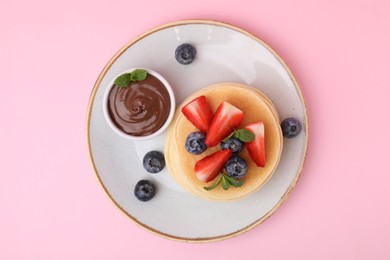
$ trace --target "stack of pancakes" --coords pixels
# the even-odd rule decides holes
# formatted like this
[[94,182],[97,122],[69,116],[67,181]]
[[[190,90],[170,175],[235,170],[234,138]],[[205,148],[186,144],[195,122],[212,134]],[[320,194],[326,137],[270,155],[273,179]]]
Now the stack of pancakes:
[[[272,103],[262,92],[255,88],[246,85],[234,83],[220,83],[209,86],[198,91],[190,96],[177,108],[175,116],[167,132],[165,147],[165,160],[170,173],[176,182],[192,194],[198,197],[215,201],[230,201],[242,199],[252,194],[270,179],[278,164],[280,158],[283,145],[283,138],[279,122],[279,118],[276,110]],[[231,186],[228,190],[223,190],[221,186],[207,192],[203,187],[212,185],[216,179],[206,183],[199,181],[195,175],[194,170],[194,165],[201,159],[221,149],[220,145],[209,148],[206,151],[199,155],[190,154],[185,148],[185,142],[188,135],[192,132],[199,130],[188,121],[181,111],[182,107],[194,99],[202,95],[206,96],[211,108],[214,113],[222,102],[226,101],[243,111],[244,117],[239,129],[249,124],[261,121],[264,122],[265,130],[265,142],[266,162],[265,167],[259,167],[252,161],[245,146],[239,155],[247,162],[248,170],[246,176],[242,178],[244,184],[240,187],[236,188]]]

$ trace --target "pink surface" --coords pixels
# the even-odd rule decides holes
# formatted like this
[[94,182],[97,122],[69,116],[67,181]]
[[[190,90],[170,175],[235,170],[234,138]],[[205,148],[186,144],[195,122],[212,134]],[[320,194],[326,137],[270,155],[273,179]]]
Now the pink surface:
[[[0,2],[0,60],[1,90],[0,115],[2,123],[0,129],[0,206],[0,259],[150,259],[208,259],[213,256],[223,259],[285,259],[390,259],[390,214],[389,117],[390,4],[387,0],[361,1],[311,1],[307,0],[285,1],[223,1],[172,1],[168,4],[139,1],[61,1],[16,1]],[[259,36],[272,46],[285,60],[297,77],[307,102],[310,120],[310,146],[304,171],[291,197],[269,220],[249,232],[235,238],[211,244],[186,244],[163,239],[145,231],[132,222],[112,204],[99,185],[88,159],[85,137],[85,119],[88,100],[94,83],[103,67],[117,50],[134,37],[155,26],[168,22],[190,18],[216,19],[241,27]],[[147,17],[137,11],[147,9]]]

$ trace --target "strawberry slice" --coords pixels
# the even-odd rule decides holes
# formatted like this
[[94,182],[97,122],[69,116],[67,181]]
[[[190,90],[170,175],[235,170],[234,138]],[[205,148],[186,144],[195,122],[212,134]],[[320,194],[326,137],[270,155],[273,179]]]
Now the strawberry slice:
[[251,158],[255,163],[258,167],[264,167],[265,165],[265,144],[264,135],[265,137],[264,123],[262,122],[258,122],[246,126],[245,129],[249,130],[255,134],[255,138],[252,142],[246,143],[245,144]]
[[205,142],[208,147],[212,147],[218,144],[231,133],[234,129],[240,125],[243,119],[243,112],[239,109],[227,102],[222,102],[224,103],[220,104],[213,118],[210,126],[209,131],[205,139]]
[[201,96],[197,98],[188,103],[187,105],[182,108],[182,112],[187,119],[196,127],[201,131],[203,132],[207,132],[209,128],[213,115],[209,104],[205,96]]
[[227,150],[221,150],[203,158],[196,163],[194,169],[196,177],[201,181],[206,183],[214,179],[219,173],[222,168],[226,163],[232,155],[232,151],[229,149],[225,149]]

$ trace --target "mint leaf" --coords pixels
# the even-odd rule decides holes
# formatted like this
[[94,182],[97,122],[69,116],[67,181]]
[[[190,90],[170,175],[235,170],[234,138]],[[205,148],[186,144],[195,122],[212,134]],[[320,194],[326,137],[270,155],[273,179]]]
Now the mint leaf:
[[240,129],[236,131],[238,134],[238,136],[236,136],[238,139],[244,142],[250,142],[254,140],[255,138],[255,137],[254,133],[248,130],[244,129]]
[[147,71],[143,69],[135,69],[135,70],[131,72],[131,80],[134,81],[139,81],[144,80],[147,76]]
[[144,80],[147,76],[147,71],[143,69],[136,69],[130,73],[126,73],[119,76],[115,79],[114,84],[119,87],[128,87],[131,81],[139,81]]
[[208,187],[203,187],[205,190],[209,191],[214,189],[221,183],[222,183],[222,187],[224,190],[228,190],[230,187],[230,185],[236,187],[236,188],[241,187],[244,183],[243,179],[242,181],[240,181],[235,179],[225,174],[221,173],[215,183]]
[[230,186],[228,181],[227,180],[225,175],[222,175],[222,187],[224,190],[228,190]]
[[254,140],[255,139],[255,135],[250,131],[245,129],[237,129],[239,130],[234,130],[230,135],[223,140],[225,142],[227,141],[233,136],[238,139],[244,142],[250,142]]
[[220,175],[216,182],[212,185],[208,187],[203,187],[204,189],[208,191],[212,190],[217,187],[220,183],[222,178],[222,175]]
[[114,84],[119,87],[125,87],[129,86],[129,85],[131,81],[131,75],[130,73],[126,73],[121,75],[115,79]]
[[236,187],[241,187],[244,183],[244,181],[240,181],[233,178],[229,176],[225,175],[225,177],[229,183],[230,184],[235,187],[238,188]]

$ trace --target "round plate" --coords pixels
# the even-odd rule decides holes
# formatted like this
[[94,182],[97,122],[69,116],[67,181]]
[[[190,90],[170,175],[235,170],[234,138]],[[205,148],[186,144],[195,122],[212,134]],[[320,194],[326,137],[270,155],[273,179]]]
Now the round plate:
[[[189,20],[176,22],[164,25],[147,32],[127,44],[109,61],[97,80],[92,92],[87,114],[87,139],[90,159],[99,181],[107,194],[117,207],[131,219],[144,228],[156,234],[172,239],[191,242],[220,240],[235,236],[249,230],[264,221],[285,201],[297,182],[305,159],[308,141],[308,127],[306,109],[300,89],[290,70],[278,55],[260,39],[241,29],[221,22],[202,20]],[[273,101],[281,119],[292,116],[300,119],[304,126],[302,131],[296,138],[284,139],[284,146],[280,162],[272,178],[255,194],[243,200],[225,203],[202,200],[186,192],[174,182],[166,168],[158,174],[149,174],[143,169],[142,160],[145,153],[151,150],[164,151],[165,134],[147,141],[132,142],[114,133],[104,119],[102,97],[112,77],[131,67],[144,67],[157,71],[169,81],[176,96],[176,103],[180,104],[183,99],[195,91],[208,85],[220,82],[234,82],[246,84],[259,88]],[[154,180],[158,188],[156,195],[150,202],[139,202],[133,192],[135,184],[142,179]],[[175,48],[182,43],[192,43],[197,49],[197,58],[191,65],[181,65],[174,59]]]

